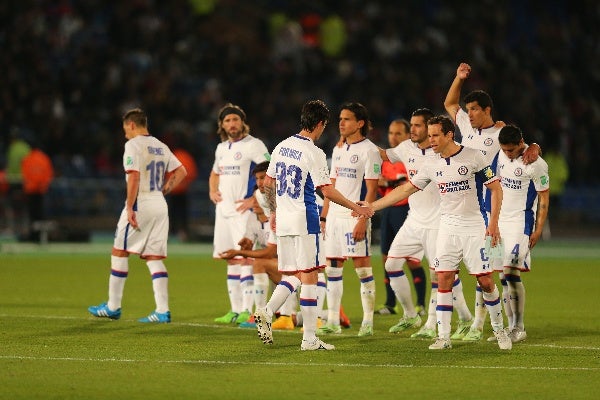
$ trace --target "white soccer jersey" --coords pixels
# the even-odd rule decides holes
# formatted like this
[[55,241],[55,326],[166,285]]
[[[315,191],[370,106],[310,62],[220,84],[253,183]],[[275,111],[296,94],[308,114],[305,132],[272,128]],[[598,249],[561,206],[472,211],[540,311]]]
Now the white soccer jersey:
[[[125,142],[123,160],[123,164],[125,171],[138,171],[140,175],[138,198],[150,195],[158,195],[162,196],[162,189],[164,182],[166,172],[171,172],[183,164],[175,157],[167,146],[159,140],[152,136],[148,135],[139,135]],[[128,174],[125,179],[130,179]]]
[[[365,199],[361,195],[363,184],[363,180],[378,179],[381,173],[381,167],[382,161],[379,152],[378,147],[365,137],[364,139],[358,142],[350,144],[345,143],[340,147],[335,147],[332,154],[332,162],[330,175],[331,179],[335,179],[335,186],[345,197],[354,202]],[[351,210],[330,201],[329,212],[342,216],[351,216]]]
[[525,166],[521,157],[511,160],[501,151],[499,155],[497,168],[503,190],[503,200],[499,219],[503,223],[518,224],[523,227],[522,233],[529,235],[532,233],[535,222],[535,216],[537,209],[537,192],[549,190],[548,164],[540,157],[534,162]]
[[252,171],[256,164],[269,160],[268,150],[262,141],[249,135],[238,141],[234,142],[229,141],[221,142],[217,147],[215,153],[215,159],[212,170],[219,175],[219,189],[223,200],[217,204],[217,209],[223,216],[232,216],[236,214],[237,205],[235,201],[249,197],[253,192],[255,180]]
[[[428,185],[427,187],[413,194],[409,198],[409,211],[407,221],[416,226],[433,229],[437,229],[439,222],[439,209],[440,197],[434,185]],[[405,166],[410,179],[425,165],[439,158],[437,154],[430,148],[420,149],[417,144],[409,140],[405,140],[392,149],[387,149],[386,153],[391,162],[403,162]]]
[[482,199],[482,186],[498,179],[479,150],[469,148],[462,146],[460,150],[455,154],[447,158],[439,157],[431,163],[425,164],[410,181],[419,189],[424,189],[430,182],[436,185],[440,196],[440,230],[450,230],[454,233],[473,233],[473,227],[480,227],[484,222],[484,216],[480,210]]
[[325,153],[313,143],[312,139],[299,135],[294,135],[279,143],[272,153],[267,175],[276,180],[276,194],[277,214],[276,233],[278,237],[298,235],[315,234],[320,233],[319,213],[315,197],[315,189],[321,186],[332,184],[329,176]]

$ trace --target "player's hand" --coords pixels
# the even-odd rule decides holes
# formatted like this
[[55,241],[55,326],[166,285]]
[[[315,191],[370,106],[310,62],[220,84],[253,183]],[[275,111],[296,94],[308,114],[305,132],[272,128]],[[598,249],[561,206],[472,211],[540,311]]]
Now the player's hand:
[[320,230],[323,235],[324,237],[325,235],[326,231],[325,227],[326,229],[326,222],[324,221],[320,221]]
[[128,209],[127,212],[128,221],[131,226],[135,229],[139,229],[137,228],[139,227],[137,221],[136,212],[132,209]]
[[253,196],[250,197],[242,200],[238,200],[234,202],[238,205],[235,211],[242,213],[252,208],[255,202]]
[[486,230],[486,236],[490,236],[491,238],[491,246],[494,247],[498,245],[500,243],[501,239],[500,232],[498,228],[499,227],[491,228],[489,226]]
[[273,232],[276,232],[276,213],[272,211],[269,218],[270,227]]
[[463,80],[467,79],[471,71],[471,69],[470,65],[465,63],[462,63],[458,66],[456,74],[459,79]]
[[541,232],[534,231],[530,236],[529,241],[529,248],[531,249],[536,245],[539,240],[539,239],[541,236]]
[[224,259],[231,259],[239,255],[239,251],[234,249],[230,249],[223,252],[219,253],[219,256]]
[[239,247],[240,245],[241,250],[251,250],[253,245],[253,241],[248,238],[244,237],[238,243]]
[[222,201],[222,196],[220,191],[215,191],[213,192],[209,192],[209,197],[211,201],[215,204],[216,204]]
[[354,228],[352,234],[353,240],[357,241],[361,241],[365,239],[366,235],[366,223],[367,219],[366,218],[362,218],[357,221],[357,223]]
[[358,201],[357,203],[360,207],[360,209],[352,211],[352,216],[355,217],[371,218],[374,214],[374,211],[370,203],[369,203],[365,201]]
[[522,157],[523,163],[527,165],[528,164],[535,162],[539,157],[541,152],[540,150],[541,150],[540,146],[535,143],[533,143],[523,152]]

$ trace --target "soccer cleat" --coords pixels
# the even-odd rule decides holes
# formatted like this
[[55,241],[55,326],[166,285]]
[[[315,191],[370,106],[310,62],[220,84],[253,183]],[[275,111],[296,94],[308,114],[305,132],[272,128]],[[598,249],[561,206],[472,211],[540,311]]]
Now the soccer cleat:
[[239,327],[242,328],[256,328],[256,324],[255,322],[254,315],[251,315],[249,319],[246,321],[239,324]]
[[512,349],[512,342],[505,329],[500,329],[496,331],[494,331],[494,334],[497,340],[499,348],[502,350],[508,350]]
[[340,306],[340,312],[339,316],[340,321],[340,325],[345,328],[349,328],[351,327],[351,323],[348,317],[345,313],[342,306]]
[[524,340],[528,337],[526,331],[521,328],[517,327],[516,327],[512,329],[508,335],[512,342],[512,343],[516,343]]
[[472,341],[470,342],[476,341],[480,341],[482,338],[483,334],[482,330],[479,329],[474,327],[471,327],[467,333],[463,336],[462,341]]
[[426,327],[427,326],[423,326],[419,331],[415,333],[410,336],[411,338],[430,339],[435,339],[437,334],[435,329],[431,329]]
[[398,333],[403,331],[409,328],[413,328],[413,327],[417,328],[421,326],[422,321],[419,315],[410,318],[405,315],[399,320],[399,322],[395,325],[388,329],[390,333]]
[[434,343],[429,346],[430,351],[431,350],[442,350],[451,349],[452,345],[450,339],[437,338]]
[[258,336],[264,344],[273,344],[272,330],[271,325],[272,317],[267,314],[266,308],[257,308],[254,315]]
[[361,325],[357,337],[373,336],[373,326],[369,324],[364,324],[366,325]]
[[382,305],[378,306],[374,314],[385,315],[397,314],[399,310],[397,304],[395,307],[391,307],[387,305]]
[[275,320],[272,324],[272,329],[275,330],[294,330],[295,326],[293,320],[291,316],[281,315],[280,317]]
[[252,314],[248,311],[242,311],[237,317],[235,320],[236,325],[237,324],[240,324],[249,320]]
[[228,313],[221,317],[216,318],[215,317],[214,322],[224,324],[234,323],[238,317],[238,313],[231,311],[228,312]]
[[155,311],[154,311],[147,316],[139,319],[138,318],[138,322],[147,323],[170,323],[171,321],[171,316],[170,311],[168,311],[164,313],[159,313]]
[[104,302],[97,306],[92,306],[88,307],[88,311],[93,315],[97,317],[103,317],[115,320],[118,320],[121,316],[121,308],[114,311],[109,309],[106,302]]
[[317,335],[337,334],[341,334],[342,332],[341,327],[342,326],[338,325],[327,324],[316,330]]
[[315,340],[311,342],[304,340],[302,340],[301,349],[303,351],[326,350],[334,350],[336,346],[329,344],[328,344],[317,338]]
[[450,338],[453,340],[461,340],[469,331],[472,324],[472,319],[465,321],[459,321],[456,331],[452,334]]

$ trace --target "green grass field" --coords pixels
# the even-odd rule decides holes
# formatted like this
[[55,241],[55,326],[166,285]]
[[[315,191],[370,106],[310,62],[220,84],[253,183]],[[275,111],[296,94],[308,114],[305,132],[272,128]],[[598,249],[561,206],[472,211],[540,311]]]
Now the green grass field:
[[[452,351],[433,352],[426,349],[430,342],[408,339],[412,331],[396,335],[386,332],[399,316],[375,316],[375,336],[366,338],[356,337],[362,315],[356,274],[347,266],[343,305],[354,325],[340,336],[326,338],[338,348],[331,352],[300,352],[301,331],[274,333],[274,346],[264,346],[254,331],[213,324],[213,319],[228,310],[224,265],[211,260],[207,245],[172,245],[167,262],[170,278],[170,304],[174,322],[163,325],[142,325],[135,320],[153,310],[151,283],[146,266],[138,258],[131,258],[121,321],[92,318],[86,307],[106,300],[108,279],[110,245],[67,244],[52,244],[45,248],[3,245],[0,257],[0,399],[147,399],[171,397],[177,399],[307,399],[373,399],[434,398],[445,395],[449,398],[592,399],[600,378],[600,314],[598,310],[600,243],[593,241],[583,244],[575,242],[542,242],[534,252],[533,272],[523,277],[527,290],[526,328],[529,336],[526,342],[515,344],[511,352],[501,352],[496,344],[455,342]],[[374,261],[379,303],[383,301],[382,269],[379,256]],[[463,275],[468,305],[473,303],[474,279]]]

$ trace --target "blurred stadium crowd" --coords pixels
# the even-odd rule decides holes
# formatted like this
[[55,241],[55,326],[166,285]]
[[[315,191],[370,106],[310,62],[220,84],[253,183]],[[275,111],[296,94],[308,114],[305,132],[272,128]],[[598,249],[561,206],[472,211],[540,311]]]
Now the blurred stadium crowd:
[[[2,73],[0,120],[0,162],[6,153],[11,132],[36,141],[52,157],[57,176],[74,177],[122,176],[121,159],[124,141],[120,119],[125,109],[141,105],[150,115],[150,131],[172,146],[178,142],[188,148],[197,159],[201,179],[207,179],[216,147],[216,111],[228,100],[245,108],[254,135],[265,140],[269,148],[298,129],[297,117],[301,104],[308,98],[323,98],[333,110],[345,100],[359,101],[369,108],[374,125],[373,140],[385,146],[387,124],[393,117],[408,117],[413,109],[426,106],[441,114],[445,95],[460,61],[471,63],[474,71],[463,92],[482,87],[495,99],[495,118],[520,125],[530,141],[539,142],[544,149],[558,148],[569,161],[571,184],[598,184],[593,158],[599,146],[600,118],[600,3],[591,0],[532,2],[519,0],[463,2],[419,1],[352,0],[315,2],[270,0],[143,0],[121,1],[83,0],[25,0],[0,3],[0,69]],[[329,126],[330,139],[335,141],[336,123]],[[323,146],[329,153],[331,142]]]

